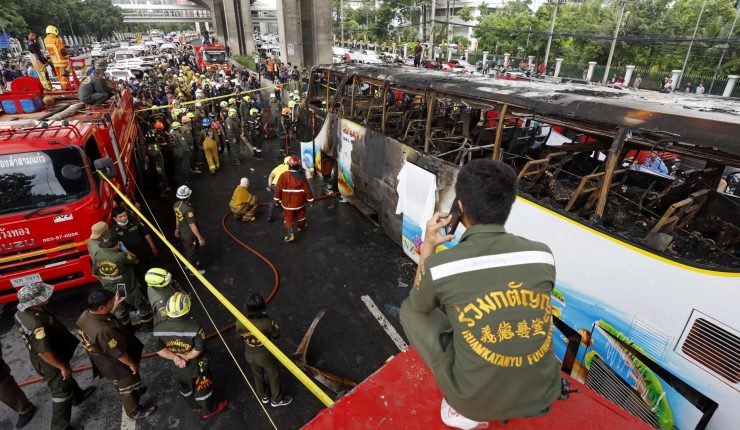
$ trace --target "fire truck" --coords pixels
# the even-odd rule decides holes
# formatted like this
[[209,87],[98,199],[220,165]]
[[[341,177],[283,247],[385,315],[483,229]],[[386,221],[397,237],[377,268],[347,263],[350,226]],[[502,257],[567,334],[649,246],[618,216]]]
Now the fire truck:
[[195,47],[195,51],[198,67],[203,71],[217,72],[219,70],[223,70],[225,74],[230,75],[231,71],[230,67],[224,47],[219,44],[208,44],[206,45],[199,45]]
[[91,262],[86,245],[93,223],[108,220],[114,203],[114,191],[96,172],[101,171],[118,187],[131,196],[141,177],[145,156],[133,108],[133,99],[128,89],[102,106],[86,106],[79,103],[74,93],[57,91],[45,97],[37,79],[21,78],[12,82],[10,91],[0,95],[1,110],[0,115],[0,303],[15,302],[17,289],[28,284],[41,281],[52,284],[56,291],[96,281],[91,272]]

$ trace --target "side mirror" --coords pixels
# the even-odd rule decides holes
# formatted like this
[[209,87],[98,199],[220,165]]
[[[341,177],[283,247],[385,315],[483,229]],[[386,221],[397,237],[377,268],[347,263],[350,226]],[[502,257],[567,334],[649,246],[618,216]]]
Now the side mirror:
[[62,167],[61,172],[62,177],[66,180],[72,181],[79,180],[82,175],[82,168],[79,166],[71,164],[67,164]]
[[94,166],[97,171],[101,171],[106,178],[111,179],[115,178],[117,176],[117,172],[112,161],[110,157],[104,157],[106,158],[101,158],[94,161]]

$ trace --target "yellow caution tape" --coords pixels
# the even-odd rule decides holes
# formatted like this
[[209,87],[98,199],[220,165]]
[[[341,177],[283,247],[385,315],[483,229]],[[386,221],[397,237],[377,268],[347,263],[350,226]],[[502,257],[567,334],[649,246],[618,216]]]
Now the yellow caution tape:
[[0,264],[2,264],[14,261],[26,259],[34,257],[51,253],[58,252],[84,245],[87,243],[87,240],[84,241],[63,245],[50,249],[44,249],[28,253],[18,254],[4,258],[0,258]]
[[139,217],[163,242],[173,253],[201,282],[235,318],[247,328],[299,381],[327,407],[333,406],[333,400],[325,393],[304,373],[274,344],[258,329],[186,259],[164,236],[106,176],[102,172],[96,171],[115,191],[123,200]]
[[[235,92],[230,94],[218,96],[202,99],[197,99],[192,101],[182,102],[180,104],[181,106],[193,104],[200,102],[205,102],[225,98],[229,98],[238,94]],[[134,112],[139,112],[151,110],[156,110],[164,108],[170,108],[174,105],[158,105],[147,108],[139,109]],[[250,90],[240,91],[239,94],[243,94],[275,88],[278,85],[273,85],[269,86],[263,87]]]

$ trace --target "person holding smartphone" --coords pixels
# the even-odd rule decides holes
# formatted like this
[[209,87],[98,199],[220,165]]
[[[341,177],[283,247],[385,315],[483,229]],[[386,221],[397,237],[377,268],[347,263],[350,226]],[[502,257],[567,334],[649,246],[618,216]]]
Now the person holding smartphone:
[[435,254],[436,247],[454,238],[444,228],[450,226],[453,216],[438,211],[427,223],[416,277],[408,298],[402,303],[400,317],[405,332],[412,345],[432,371],[444,396],[441,405],[442,421],[449,426],[462,429],[474,429],[491,420],[506,420],[546,413],[560,394],[560,365],[552,346],[552,318],[550,298],[555,279],[554,257],[547,246],[506,232],[504,226],[516,197],[518,177],[512,168],[498,161],[478,159],[463,166],[458,175],[455,190],[457,196],[456,209],[466,230],[456,246]]

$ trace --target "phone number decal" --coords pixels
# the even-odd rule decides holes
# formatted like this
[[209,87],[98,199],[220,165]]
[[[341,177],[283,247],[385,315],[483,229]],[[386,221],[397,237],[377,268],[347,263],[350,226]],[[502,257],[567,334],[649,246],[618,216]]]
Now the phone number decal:
[[45,243],[56,241],[64,239],[72,238],[79,235],[79,233],[77,232],[70,232],[72,233],[67,233],[62,235],[58,235],[50,237],[44,238],[43,241]]

